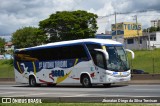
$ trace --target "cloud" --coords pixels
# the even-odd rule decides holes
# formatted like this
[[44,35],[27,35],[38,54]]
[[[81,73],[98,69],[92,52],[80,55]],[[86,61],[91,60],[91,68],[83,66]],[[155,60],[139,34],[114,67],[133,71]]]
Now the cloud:
[[127,11],[133,11],[148,10],[152,10],[159,11],[160,10],[160,6],[158,5],[160,5],[160,1],[158,0],[151,0],[153,1],[145,0],[133,0],[135,1],[131,0],[128,2],[128,6],[129,5],[127,9],[129,10]]
[[[142,28],[146,28],[151,26],[150,23],[151,20],[159,19],[160,13],[160,1],[158,0],[152,0],[152,2],[148,0],[118,0],[113,0],[110,2],[106,2],[102,8],[98,10],[93,10],[95,9],[89,10],[100,15],[101,16],[105,16],[107,17],[100,18],[97,20],[99,28],[97,32],[98,33],[105,33],[105,30],[110,31],[111,29],[111,24],[114,24],[115,22],[114,12],[117,12],[117,18],[116,16],[117,22],[117,23],[124,22],[136,22],[133,16],[137,15],[138,22],[142,24]],[[129,11],[129,14],[118,14],[121,13],[128,13]]]
[[0,35],[16,32],[15,31],[18,29],[25,26],[33,26],[38,27],[38,25],[39,21],[44,20],[42,19],[48,18],[50,14],[57,12],[55,11],[71,10],[72,7],[74,7],[75,3],[73,0],[1,0],[0,7]]
[[[1,0],[0,7],[0,35],[7,34],[11,34],[16,31],[16,30],[25,26],[33,26],[38,27],[38,23],[42,20],[48,18],[50,14],[54,13],[57,11],[62,11],[67,10],[65,11],[81,10],[85,10],[96,14],[99,16],[104,16],[112,14],[116,11],[117,12],[121,13],[125,12],[129,12],[145,10],[153,10],[155,11],[150,11],[143,13],[139,13],[123,15],[117,15],[117,22],[128,21],[134,22],[132,15],[138,15],[138,21],[145,27],[150,26],[150,20],[157,19],[159,16],[160,6],[160,0],[151,0],[153,1],[147,0]],[[99,27],[102,27],[101,31],[104,31],[104,29],[110,30],[110,25],[114,23],[114,16],[110,16],[100,19],[98,19],[98,23]]]

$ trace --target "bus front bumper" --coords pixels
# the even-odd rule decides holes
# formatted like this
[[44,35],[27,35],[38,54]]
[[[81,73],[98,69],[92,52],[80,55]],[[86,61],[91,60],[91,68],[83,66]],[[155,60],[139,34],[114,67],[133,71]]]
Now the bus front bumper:
[[108,75],[106,75],[106,82],[112,83],[119,82],[123,82],[130,81],[131,80],[131,76],[130,71],[131,70],[124,72],[112,72],[112,74]]

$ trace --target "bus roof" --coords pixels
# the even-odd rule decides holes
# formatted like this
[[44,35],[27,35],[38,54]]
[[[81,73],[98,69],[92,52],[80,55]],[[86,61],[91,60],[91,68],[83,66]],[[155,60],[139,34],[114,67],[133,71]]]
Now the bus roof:
[[32,47],[20,49],[16,49],[19,51],[24,50],[28,50],[42,48],[56,46],[62,46],[75,44],[82,43],[95,43],[103,45],[117,45],[122,46],[122,43],[112,40],[108,39],[102,39],[90,38],[88,39],[81,39],[75,40],[65,41],[50,43],[46,44]]

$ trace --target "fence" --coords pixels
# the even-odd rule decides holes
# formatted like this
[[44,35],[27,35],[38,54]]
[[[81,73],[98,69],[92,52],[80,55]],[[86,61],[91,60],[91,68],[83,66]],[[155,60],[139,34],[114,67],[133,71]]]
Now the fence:
[[156,49],[152,50],[146,50],[138,51],[134,51],[135,53],[135,59],[131,60],[132,59],[128,59],[130,60],[130,65],[132,69],[138,69],[142,70],[151,74],[155,74],[160,73],[160,49]]

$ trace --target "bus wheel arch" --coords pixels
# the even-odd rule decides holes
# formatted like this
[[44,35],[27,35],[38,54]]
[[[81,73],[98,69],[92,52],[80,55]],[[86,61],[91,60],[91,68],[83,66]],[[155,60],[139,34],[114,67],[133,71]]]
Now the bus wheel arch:
[[88,88],[86,87],[91,87],[92,86],[90,76],[86,73],[82,73],[80,77],[80,83],[84,86],[82,87]]
[[30,75],[29,78],[29,86],[34,87],[38,86],[37,85],[36,79],[34,75]]

